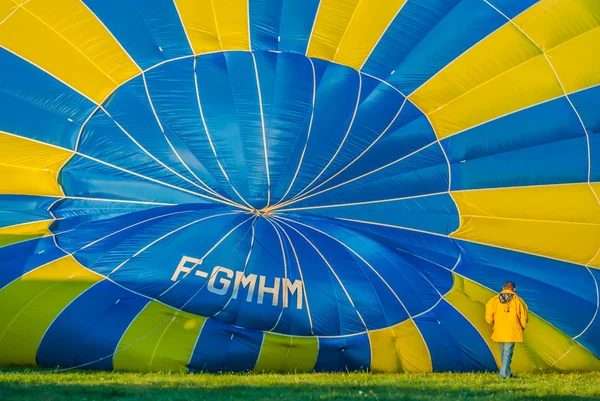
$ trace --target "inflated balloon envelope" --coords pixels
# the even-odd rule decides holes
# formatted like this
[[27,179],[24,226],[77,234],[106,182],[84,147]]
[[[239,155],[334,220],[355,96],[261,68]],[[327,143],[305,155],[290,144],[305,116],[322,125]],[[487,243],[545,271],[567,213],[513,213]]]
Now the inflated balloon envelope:
[[464,371],[497,369],[498,351],[484,318],[484,303],[510,279],[530,307],[530,322],[512,363],[514,370],[600,370],[600,327],[599,306],[600,188],[600,3],[596,0],[271,0],[156,1],[120,0],[1,1],[0,6],[0,332],[0,364],[171,371]]

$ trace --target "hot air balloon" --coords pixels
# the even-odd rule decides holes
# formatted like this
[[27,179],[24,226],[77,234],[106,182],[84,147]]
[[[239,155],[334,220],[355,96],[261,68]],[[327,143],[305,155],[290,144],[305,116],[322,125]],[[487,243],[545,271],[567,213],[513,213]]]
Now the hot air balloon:
[[33,365],[63,369],[76,368],[167,371],[332,371],[365,370],[377,372],[496,371],[500,356],[484,318],[484,303],[511,279],[530,308],[530,322],[513,359],[513,370],[600,370],[599,282],[600,272],[600,2],[592,0],[38,0],[0,1],[0,365]]

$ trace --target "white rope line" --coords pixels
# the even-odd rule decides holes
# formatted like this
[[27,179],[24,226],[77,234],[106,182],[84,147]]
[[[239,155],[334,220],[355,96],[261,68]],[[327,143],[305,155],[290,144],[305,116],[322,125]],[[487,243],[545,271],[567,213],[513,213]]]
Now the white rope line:
[[295,203],[300,202],[313,197],[321,194],[335,189],[370,175],[378,172],[395,164],[404,160],[437,143],[437,141],[434,141],[410,153],[383,166],[377,168],[361,175],[333,186],[306,196],[295,199],[291,199],[284,203],[280,204],[280,207],[287,206]]
[[252,209],[252,207],[239,193],[234,186],[222,165],[217,155],[216,149],[213,143],[205,118],[201,102],[200,94],[198,85],[197,74],[196,66],[197,58],[194,58],[194,79],[197,101],[198,106],[201,119],[207,138],[213,154],[218,165],[223,175],[236,195],[237,195],[248,208]]
[[[283,233],[291,247],[298,269],[300,277],[303,283],[305,282],[300,262],[294,246],[292,241],[284,227],[283,227],[275,220],[267,216],[265,216],[266,219],[273,223],[282,230]],[[312,316],[310,310],[309,302],[306,290],[306,285],[302,285],[304,299],[306,303],[307,310],[307,314],[309,322],[311,334],[314,336],[314,332]]]
[[[288,278],[288,269],[287,258],[282,238],[279,232],[276,227],[271,221],[270,219],[265,219],[272,227],[277,235],[280,244],[282,255],[283,264],[284,278],[286,281]],[[277,320],[273,326],[268,332],[273,332],[277,326],[278,326],[284,311],[284,305],[282,300],[281,310]],[[285,286],[283,290],[285,292]]]
[[[294,227],[284,221],[280,222],[293,230],[297,233],[307,242],[311,245],[311,246],[318,254],[325,263],[336,279],[342,289],[348,300],[354,309],[361,322],[365,328],[366,331],[370,331],[369,330],[361,314],[358,310],[350,295],[339,277],[329,262],[316,246],[313,242],[310,241],[307,237]],[[275,220],[278,218],[274,216]],[[339,307],[338,310],[339,313]],[[341,319],[340,322],[341,325]]]
[[267,181],[267,202],[266,207],[269,207],[271,200],[271,185],[268,154],[266,133],[265,126],[264,116],[263,105],[260,82],[257,64],[255,56],[253,52],[251,52],[256,80],[258,96],[258,100],[261,120],[261,124],[265,165]]
[[342,173],[346,170],[361,158],[365,154],[384,136],[392,125],[393,125],[403,109],[407,99],[405,96],[403,101],[397,112],[390,122],[380,134],[374,141],[349,163],[347,164],[341,169],[330,177],[311,189],[306,191],[304,195],[307,195],[311,193],[329,182]]
[[312,70],[313,84],[313,89],[312,102],[311,113],[307,135],[302,153],[294,175],[285,193],[277,203],[273,207],[283,203],[284,199],[286,198],[293,186],[297,177],[303,162],[304,158],[307,148],[311,133],[315,109],[316,94],[317,90],[316,81],[316,74],[314,64],[311,58],[308,58],[311,65]]
[[[144,73],[141,74],[147,98],[152,111],[158,125],[163,135],[171,150],[182,164],[187,170],[203,187],[197,185],[183,176],[173,171],[173,172],[179,176],[183,179],[189,182],[193,185],[209,193],[226,201],[237,204],[237,202],[232,201],[221,195],[211,188],[192,171],[186,162],[182,159],[180,155],[174,147],[166,134],[162,123],[153,104],[146,78]],[[244,208],[241,204],[239,207],[243,209]],[[170,168],[169,171],[172,171]]]
[[355,119],[358,110],[360,105],[360,100],[362,92],[362,76],[358,71],[357,73],[359,80],[357,96],[355,106],[352,117],[350,123],[342,140],[336,151],[327,164],[313,180],[303,189],[294,196],[290,201],[290,202],[302,196],[302,194],[310,188],[325,172],[333,162],[343,147],[352,129]]

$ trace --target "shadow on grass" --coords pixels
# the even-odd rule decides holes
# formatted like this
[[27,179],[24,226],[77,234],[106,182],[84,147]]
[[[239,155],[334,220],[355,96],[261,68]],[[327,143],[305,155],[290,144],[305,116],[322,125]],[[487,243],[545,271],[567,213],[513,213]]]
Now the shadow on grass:
[[576,401],[599,400],[594,397],[582,397],[574,395],[536,395],[537,391],[511,384],[499,388],[469,389],[467,383],[457,389],[456,385],[431,382],[426,389],[423,383],[417,384],[405,383],[401,380],[388,384],[342,385],[336,384],[297,383],[283,384],[241,385],[233,375],[230,385],[222,382],[213,387],[209,379],[204,382],[182,381],[171,382],[166,379],[155,383],[128,384],[124,383],[103,383],[102,379],[87,384],[73,383],[59,383],[35,380],[0,382],[0,400],[7,401],[109,400],[128,401],[146,400],[155,401],[175,401],[192,400],[205,401],[246,400],[255,401],[278,400],[290,401],[321,400],[374,400],[378,401],[389,400],[520,400]]

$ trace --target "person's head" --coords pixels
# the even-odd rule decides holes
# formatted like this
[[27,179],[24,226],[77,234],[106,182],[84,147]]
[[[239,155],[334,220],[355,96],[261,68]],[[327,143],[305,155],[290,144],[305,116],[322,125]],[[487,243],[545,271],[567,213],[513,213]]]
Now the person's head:
[[506,281],[503,288],[504,290],[508,290],[515,291],[516,287],[514,282],[510,281]]

